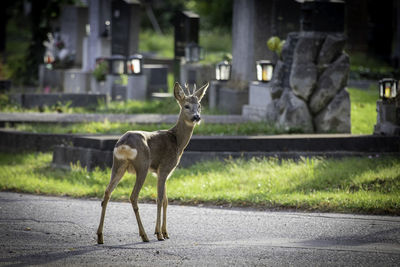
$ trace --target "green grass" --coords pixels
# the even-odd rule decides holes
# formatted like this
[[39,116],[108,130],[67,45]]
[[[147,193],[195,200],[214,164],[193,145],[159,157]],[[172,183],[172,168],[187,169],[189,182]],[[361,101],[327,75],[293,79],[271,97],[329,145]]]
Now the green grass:
[[[340,212],[354,212],[378,214],[393,214],[400,215],[400,158],[347,158],[342,160],[323,159],[302,160],[297,163],[288,159],[278,163],[277,159],[249,160],[230,160],[223,162],[203,162],[186,169],[177,169],[167,182],[169,201],[187,204],[204,203],[214,205],[252,206],[267,208],[283,208]],[[0,190],[80,197],[101,197],[109,180],[110,169],[104,171],[97,169],[91,173],[74,165],[71,170],[53,169],[50,164],[52,154],[14,154],[0,153]],[[126,174],[111,197],[115,200],[128,200],[135,178],[132,174]],[[140,195],[141,201],[154,201],[156,194],[156,178],[149,174]]]
[[374,126],[376,123],[377,117],[376,106],[376,102],[378,99],[378,91],[374,88],[366,90],[362,90],[354,88],[347,88],[350,95],[351,103],[351,134],[372,134]]
[[[115,134],[119,135],[124,133],[129,130],[133,130],[154,131],[162,129],[168,129],[172,127],[172,124],[144,124],[116,123],[112,123],[106,120],[103,122],[96,122],[72,124],[44,124],[30,123],[18,124],[11,128],[16,130],[36,133],[71,134]],[[246,122],[248,123],[224,124],[211,124],[203,123],[195,128],[194,134],[199,135],[267,135],[285,133],[267,123]]]
[[[44,112],[54,112],[57,110],[66,113],[105,113],[128,114],[158,113],[161,114],[178,114],[179,108],[174,99],[168,99],[161,101],[133,101],[131,100],[123,102],[114,101],[107,104],[101,103],[95,108],[72,108],[68,105],[61,105],[53,107],[45,107]],[[374,125],[376,124],[376,102],[378,98],[377,92],[374,88],[367,90],[363,90],[355,88],[348,88],[351,100],[351,134],[372,134]],[[124,132],[128,129],[154,130],[167,128],[172,125],[151,125],[147,126],[143,125],[138,126],[125,123],[115,123],[105,122],[103,123],[89,123],[64,126],[56,125],[44,125],[34,124],[16,125],[17,129],[33,132],[64,133],[106,133],[119,134]],[[209,124],[205,123],[199,127],[196,127],[195,134],[210,134],[249,135],[272,134],[284,133],[284,131],[277,129],[269,124],[257,123],[249,123],[226,125]],[[4,95],[0,95],[0,110],[3,112],[37,112],[39,109],[23,109],[15,105],[9,104],[7,97]],[[221,112],[214,110],[209,110],[205,105],[202,112],[204,114],[221,114]]]

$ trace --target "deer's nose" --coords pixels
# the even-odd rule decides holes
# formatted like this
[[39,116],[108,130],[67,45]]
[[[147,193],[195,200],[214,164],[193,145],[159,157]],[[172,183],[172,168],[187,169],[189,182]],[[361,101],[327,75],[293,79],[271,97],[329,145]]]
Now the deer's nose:
[[200,121],[201,117],[200,119],[200,115],[197,114],[192,117],[192,121]]

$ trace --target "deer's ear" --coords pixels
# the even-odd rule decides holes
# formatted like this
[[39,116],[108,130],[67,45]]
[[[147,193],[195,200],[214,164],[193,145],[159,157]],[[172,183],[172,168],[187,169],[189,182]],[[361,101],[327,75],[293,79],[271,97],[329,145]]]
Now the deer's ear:
[[194,95],[198,98],[199,102],[200,102],[204,95],[205,95],[206,91],[209,86],[209,83],[208,82],[200,88],[196,91],[195,90]]
[[174,86],[174,95],[177,101],[182,102],[185,98],[185,94],[183,90],[177,81]]

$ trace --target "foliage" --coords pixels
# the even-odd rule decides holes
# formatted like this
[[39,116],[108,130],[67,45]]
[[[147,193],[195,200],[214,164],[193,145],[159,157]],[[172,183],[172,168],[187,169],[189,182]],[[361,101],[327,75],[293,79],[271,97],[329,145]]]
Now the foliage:
[[102,61],[97,63],[95,68],[94,69],[92,74],[98,82],[104,81],[106,80],[106,76],[108,72],[108,65],[107,61],[102,60]]
[[[230,33],[216,29],[211,31],[201,31],[199,39],[200,46],[205,50],[205,58],[200,62],[204,64],[214,64],[228,57],[232,49],[232,38]],[[139,49],[141,53],[167,58],[173,58],[174,54],[174,41],[172,32],[168,32],[162,35],[159,35],[152,31],[148,30],[140,31],[140,38]]]
[[395,69],[388,64],[381,60],[369,54],[360,53],[360,52],[350,53],[350,79],[354,79],[356,80],[360,79],[379,80],[386,77],[392,77],[400,79],[400,70]]
[[139,46],[139,50],[142,54],[143,52],[150,53],[155,53],[158,57],[173,58],[174,54],[174,44],[173,33],[169,32],[163,35],[159,35],[154,32],[150,30],[145,30],[140,32],[139,38],[140,38]]
[[[224,162],[201,162],[189,168],[178,168],[167,182],[169,200],[173,203],[195,204],[204,203],[213,205],[252,206],[267,208],[283,208],[340,212],[352,212],[400,215],[400,158],[355,158],[333,159],[302,159],[297,161],[270,159],[228,160]],[[102,197],[110,176],[110,169],[103,171],[99,169],[89,172],[78,166],[72,166],[71,170],[55,169],[51,167],[51,153],[41,154],[14,154],[0,153],[0,190],[7,190],[40,194],[63,195],[78,197]],[[112,200],[128,200],[135,180],[135,175],[126,174],[114,191]],[[154,176],[148,175],[139,197],[143,201],[155,201],[157,182]]]
[[285,43],[285,40],[280,40],[280,38],[276,36],[273,36],[268,39],[267,44],[268,48],[273,52],[274,52],[280,57],[283,47]]

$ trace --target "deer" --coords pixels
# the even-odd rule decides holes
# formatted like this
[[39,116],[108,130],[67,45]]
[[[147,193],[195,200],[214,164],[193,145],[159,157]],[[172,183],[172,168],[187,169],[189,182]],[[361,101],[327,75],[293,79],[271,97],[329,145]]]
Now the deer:
[[[169,238],[167,230],[167,211],[168,201],[166,187],[166,182],[173,172],[179,163],[182,155],[190,140],[196,125],[200,123],[201,101],[205,94],[209,84],[208,82],[196,91],[196,85],[194,85],[192,94],[187,82],[185,86],[186,94],[177,81],[174,86],[174,96],[180,108],[179,116],[175,125],[170,129],[151,132],[141,131],[129,131],[122,135],[115,145],[113,151],[113,161],[110,181],[105,190],[103,199],[101,203],[102,208],[99,226],[97,232],[97,244],[103,244],[103,227],[107,204],[113,191],[126,172],[136,174],[136,179],[130,199],[136,219],[139,230],[139,234],[143,242],[149,242],[149,239],[145,231],[139,214],[138,199],[139,193],[145,181],[147,175],[149,171],[155,173],[157,177],[157,211],[155,231],[158,240],[162,241]],[[161,208],[163,213],[162,222],[161,227]]]

